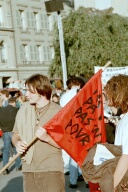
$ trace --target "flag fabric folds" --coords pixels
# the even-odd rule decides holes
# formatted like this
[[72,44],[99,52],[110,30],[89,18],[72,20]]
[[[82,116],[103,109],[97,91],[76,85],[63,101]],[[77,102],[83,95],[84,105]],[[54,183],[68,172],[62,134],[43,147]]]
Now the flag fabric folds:
[[48,133],[60,147],[64,149],[77,163],[81,166],[90,148],[97,143],[102,143],[106,141],[106,138],[104,122],[103,108],[102,95],[102,89],[101,78],[102,70],[100,70],[94,75],[92,77],[85,85],[70,102],[69,101],[65,107],[64,107],[47,123],[43,127],[47,129]]

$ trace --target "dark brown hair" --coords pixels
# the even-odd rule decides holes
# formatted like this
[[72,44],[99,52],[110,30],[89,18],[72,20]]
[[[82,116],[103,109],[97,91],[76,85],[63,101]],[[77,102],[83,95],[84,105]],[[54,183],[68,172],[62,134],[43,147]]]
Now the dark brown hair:
[[8,98],[10,93],[9,92],[8,90],[1,90],[2,95],[3,94]]
[[104,88],[107,98],[109,102],[109,106],[113,106],[119,108],[119,107],[121,108],[123,113],[127,112],[128,110],[128,76],[124,75],[117,75],[119,76],[114,76],[109,80]]
[[11,97],[8,99],[8,103],[16,103],[16,98],[15,97]]
[[[25,85],[27,85],[29,89],[29,90],[33,92],[34,89],[35,93],[37,90],[37,93],[43,96],[45,96],[49,101],[51,97],[52,90],[49,79],[45,76],[41,74],[35,74],[31,76],[25,81]],[[32,89],[30,88],[33,88],[33,91]]]
[[72,86],[80,86],[81,89],[85,84],[85,82],[82,78],[78,77],[71,77],[73,78],[69,78],[66,83],[69,90],[70,88],[71,90]]

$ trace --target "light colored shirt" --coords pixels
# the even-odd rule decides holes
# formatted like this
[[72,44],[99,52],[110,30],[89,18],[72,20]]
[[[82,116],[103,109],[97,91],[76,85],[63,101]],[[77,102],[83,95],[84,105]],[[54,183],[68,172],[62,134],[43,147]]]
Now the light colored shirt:
[[60,104],[62,108],[63,107],[74,97],[77,93],[78,88],[73,88],[71,89],[64,94],[62,96],[60,100]]
[[122,154],[127,154],[128,156],[128,112],[125,114],[124,115],[119,122],[117,127],[116,130],[115,140],[114,144],[117,145],[122,145]]

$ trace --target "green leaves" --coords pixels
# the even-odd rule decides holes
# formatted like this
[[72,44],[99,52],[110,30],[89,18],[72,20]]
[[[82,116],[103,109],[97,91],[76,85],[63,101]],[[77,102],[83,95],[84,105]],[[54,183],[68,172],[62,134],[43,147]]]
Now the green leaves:
[[[128,66],[128,18],[125,18],[116,14],[112,14],[112,9],[107,9],[109,10],[102,11],[91,9],[86,9],[82,7],[77,11],[71,12],[63,21],[64,39],[66,59],[67,65],[68,77],[73,76],[85,76],[87,77],[92,75],[94,71],[94,65],[104,66],[108,60],[111,60],[113,66]],[[61,77],[62,75],[61,59],[60,54],[59,37],[57,27],[55,29],[55,35],[53,43],[55,50],[55,57],[50,67],[49,72],[51,77],[57,76]]]

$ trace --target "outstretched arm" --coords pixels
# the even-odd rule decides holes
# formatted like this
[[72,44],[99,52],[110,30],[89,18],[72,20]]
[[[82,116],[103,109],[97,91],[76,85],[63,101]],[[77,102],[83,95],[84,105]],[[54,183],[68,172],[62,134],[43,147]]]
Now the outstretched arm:
[[57,148],[61,148],[60,147],[50,136],[47,132],[47,130],[45,128],[39,127],[36,132],[35,134],[40,140],[48,143],[53,146]]
[[116,188],[124,176],[128,169],[128,155],[124,154],[123,153],[119,160],[114,174],[114,190]]

